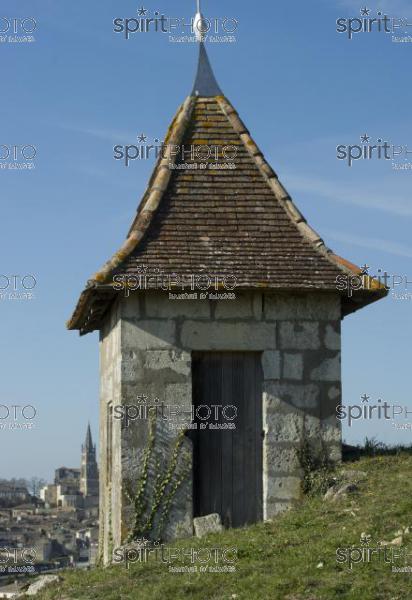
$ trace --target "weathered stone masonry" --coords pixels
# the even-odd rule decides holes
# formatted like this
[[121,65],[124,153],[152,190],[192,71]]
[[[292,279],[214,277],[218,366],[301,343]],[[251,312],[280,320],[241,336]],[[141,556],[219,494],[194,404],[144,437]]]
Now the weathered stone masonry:
[[[282,295],[244,292],[237,295],[237,300],[222,302],[169,300],[167,294],[147,293],[119,299],[103,331],[101,346],[102,396],[101,448],[102,482],[101,496],[105,518],[104,544],[107,559],[111,539],[115,547],[123,543],[132,519],[132,510],[121,493],[125,479],[136,482],[147,437],[148,422],[136,421],[125,428],[116,420],[113,425],[113,457],[122,457],[114,460],[111,489],[105,477],[107,470],[107,403],[135,404],[137,396],[144,393],[150,398],[157,397],[166,403],[191,407],[191,351],[261,351],[264,377],[263,407],[264,443],[264,519],[270,519],[300,495],[301,470],[298,458],[299,445],[305,436],[316,445],[323,438],[333,459],[340,459],[340,429],[334,412],[341,395],[340,368],[340,296],[335,294]],[[169,520],[166,537],[192,535],[192,482],[189,476],[178,493]],[[162,433],[162,444],[166,455],[172,445],[176,433],[166,429]],[[190,461],[191,443],[187,438],[185,448]]]

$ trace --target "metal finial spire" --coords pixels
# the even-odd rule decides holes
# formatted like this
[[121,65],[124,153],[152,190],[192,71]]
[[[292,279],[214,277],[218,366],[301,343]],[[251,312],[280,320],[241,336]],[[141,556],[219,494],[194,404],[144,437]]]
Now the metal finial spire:
[[204,32],[202,25],[204,19],[201,10],[201,1],[197,0],[197,13],[194,22],[194,28],[196,37],[199,43],[199,57],[197,73],[192,95],[195,96],[211,97],[221,95],[222,93],[214,75],[206,50],[204,42],[205,40]]
[[192,93],[193,96],[212,97],[222,95],[222,92],[217,82],[210,63],[206,50],[204,42],[202,40],[199,44],[199,57],[197,73]]
[[201,14],[200,0],[197,0],[197,12],[194,19],[193,26],[194,31],[197,41],[201,42],[203,39],[203,29],[202,25],[204,19],[202,13]]

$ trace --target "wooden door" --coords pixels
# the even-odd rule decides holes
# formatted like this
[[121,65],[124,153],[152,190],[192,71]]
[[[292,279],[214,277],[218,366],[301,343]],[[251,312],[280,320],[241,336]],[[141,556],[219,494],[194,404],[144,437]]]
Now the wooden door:
[[[194,444],[194,516],[202,516],[212,513],[219,513],[226,527],[237,527],[262,520],[262,379],[261,354],[249,352],[207,352],[209,353],[194,353],[192,365],[193,387],[193,402],[200,415],[194,417],[197,427],[192,436]],[[206,424],[206,429],[200,428],[207,413],[205,406],[232,407],[226,410],[218,409],[219,417],[215,422],[216,409],[212,409],[213,414]],[[210,424],[224,425],[231,422],[235,425],[236,429],[211,429]],[[237,410],[237,416],[233,421],[227,420],[236,413],[233,407]]]

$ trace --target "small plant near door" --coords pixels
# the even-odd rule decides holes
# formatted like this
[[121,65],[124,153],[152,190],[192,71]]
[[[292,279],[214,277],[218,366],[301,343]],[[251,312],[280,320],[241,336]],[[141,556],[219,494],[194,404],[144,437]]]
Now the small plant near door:
[[301,467],[303,471],[302,488],[304,494],[309,495],[317,495],[324,494],[335,482],[334,472],[336,466],[330,458],[327,448],[322,439],[320,444],[311,444],[307,437],[304,437],[298,452],[298,456]]
[[149,423],[149,433],[147,443],[144,451],[141,471],[136,484],[135,491],[131,482],[127,481],[125,487],[125,494],[132,505],[134,510],[133,521],[133,526],[126,541],[129,543],[145,537],[160,540],[166,527],[171,507],[172,501],[181,485],[187,478],[191,470],[191,463],[190,458],[184,451],[185,430],[180,431],[174,443],[169,459],[165,459],[159,448],[156,447],[157,423],[156,415],[151,413]]

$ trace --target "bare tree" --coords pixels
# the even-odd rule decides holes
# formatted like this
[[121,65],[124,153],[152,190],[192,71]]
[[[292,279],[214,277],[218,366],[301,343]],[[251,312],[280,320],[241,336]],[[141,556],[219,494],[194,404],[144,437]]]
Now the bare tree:
[[40,495],[40,491],[47,483],[44,479],[34,476],[27,480],[26,481],[26,485],[28,490],[31,495],[35,497],[39,497]]

